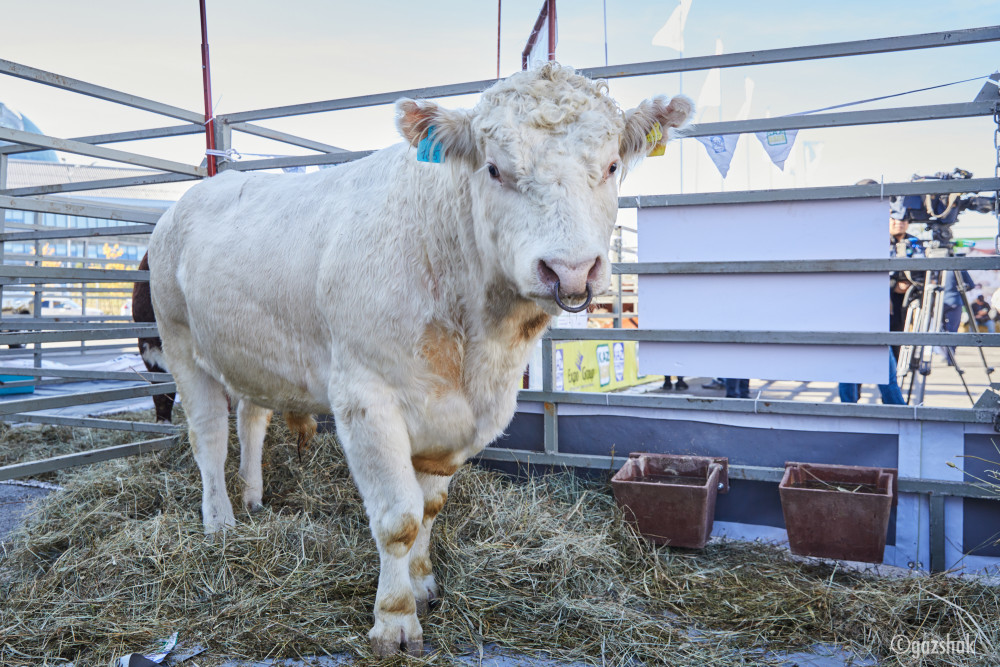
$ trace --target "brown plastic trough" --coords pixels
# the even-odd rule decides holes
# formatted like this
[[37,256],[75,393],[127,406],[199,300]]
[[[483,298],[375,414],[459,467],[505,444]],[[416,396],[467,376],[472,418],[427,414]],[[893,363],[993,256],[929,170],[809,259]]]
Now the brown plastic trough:
[[728,492],[728,458],[644,453],[632,453],[629,459],[612,479],[612,485],[616,500],[623,509],[627,520],[633,523],[642,535],[654,542],[678,547],[703,548],[710,537],[714,519],[716,494]]
[[896,500],[897,469],[889,468],[787,462],[779,490],[791,552],[798,555],[877,563],[883,560],[890,511]]

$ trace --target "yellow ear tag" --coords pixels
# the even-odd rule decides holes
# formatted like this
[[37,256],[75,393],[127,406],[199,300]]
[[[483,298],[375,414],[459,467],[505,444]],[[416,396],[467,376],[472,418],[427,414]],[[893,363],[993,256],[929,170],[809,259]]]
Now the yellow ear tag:
[[660,123],[656,122],[651,130],[646,136],[646,142],[653,145],[652,149],[647,154],[648,157],[660,156],[664,154],[665,150],[665,144],[662,143],[663,135]]

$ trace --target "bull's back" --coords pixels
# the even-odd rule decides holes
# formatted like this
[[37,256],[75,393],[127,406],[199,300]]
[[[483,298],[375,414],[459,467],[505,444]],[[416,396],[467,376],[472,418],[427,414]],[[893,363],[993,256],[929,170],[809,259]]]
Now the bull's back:
[[309,202],[308,186],[279,176],[224,174],[193,187],[158,223],[149,246],[153,298],[168,360],[177,355],[190,355],[195,362],[234,393],[271,408],[307,412],[323,409],[328,379],[329,342],[316,307],[316,277],[325,242],[315,215],[318,204]]

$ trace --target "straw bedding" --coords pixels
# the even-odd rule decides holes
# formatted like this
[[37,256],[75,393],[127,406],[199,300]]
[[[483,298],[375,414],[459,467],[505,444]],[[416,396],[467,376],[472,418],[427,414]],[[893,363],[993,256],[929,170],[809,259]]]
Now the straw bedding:
[[[939,655],[901,664],[949,665],[1000,664],[1000,588],[974,578],[934,575],[887,577],[789,557],[784,549],[760,543],[714,542],[702,551],[672,550],[647,544],[623,521],[606,484],[559,473],[519,481],[473,466],[465,466],[453,481],[449,501],[434,527],[434,559],[443,599],[421,623],[432,655],[411,664],[448,664],[488,643],[525,654],[594,664],[707,665],[770,664],[777,661],[761,649],[806,648],[818,642],[835,642],[858,654],[896,665],[890,643],[897,634],[913,639],[972,636],[976,655]],[[299,464],[293,436],[275,419],[264,447],[265,510],[255,515],[238,512],[239,527],[212,541],[203,537],[200,519],[200,478],[186,442],[162,453],[103,463],[50,475],[66,488],[40,503],[0,558],[0,664],[102,665],[178,630],[181,643],[206,645],[210,651],[194,659],[200,667],[221,663],[225,658],[256,659],[350,653],[362,664],[373,663],[367,641],[378,571],[377,556],[360,501],[333,435],[320,435]],[[128,441],[133,435],[47,427],[7,428],[0,443],[0,464]],[[239,499],[238,444],[233,441],[228,464],[231,498]]]

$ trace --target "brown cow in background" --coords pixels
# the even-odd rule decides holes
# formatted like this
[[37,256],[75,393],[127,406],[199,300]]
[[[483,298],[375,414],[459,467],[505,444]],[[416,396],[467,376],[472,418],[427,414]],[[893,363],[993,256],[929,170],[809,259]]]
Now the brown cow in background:
[[[132,302],[132,312],[133,320],[138,323],[155,323],[155,316],[150,295],[150,289],[148,281],[138,281],[134,283]],[[138,343],[140,354],[147,369],[151,372],[167,372],[166,365],[163,357],[161,339],[157,337],[144,338],[140,337]],[[175,397],[174,393],[158,394],[153,396],[157,423],[170,423],[172,419],[172,413]],[[148,253],[143,256],[138,269],[148,272]]]

